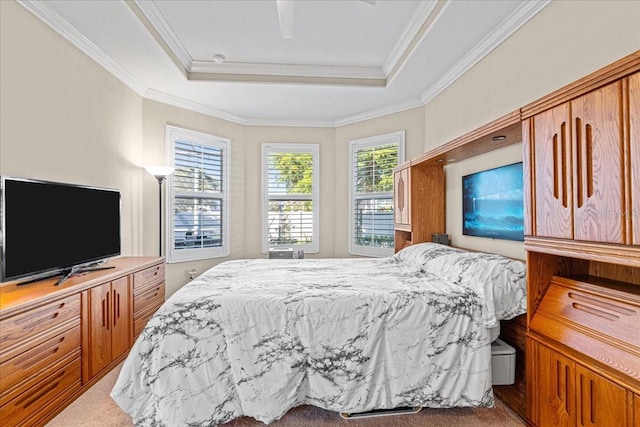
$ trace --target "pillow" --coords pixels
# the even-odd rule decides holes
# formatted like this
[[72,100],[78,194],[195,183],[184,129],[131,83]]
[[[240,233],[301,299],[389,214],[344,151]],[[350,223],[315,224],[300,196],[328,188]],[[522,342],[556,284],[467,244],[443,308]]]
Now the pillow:
[[495,327],[501,319],[507,320],[526,312],[526,266],[522,261],[514,260],[495,254],[468,252],[463,252],[445,255],[432,259],[425,263],[424,269],[438,276],[443,280],[454,283],[473,290],[483,299],[483,323],[485,327]]
[[393,257],[398,261],[402,262],[415,269],[422,269],[425,263],[433,259],[447,254],[456,253],[462,253],[463,251],[452,247],[440,244],[428,242],[410,245],[397,252]]

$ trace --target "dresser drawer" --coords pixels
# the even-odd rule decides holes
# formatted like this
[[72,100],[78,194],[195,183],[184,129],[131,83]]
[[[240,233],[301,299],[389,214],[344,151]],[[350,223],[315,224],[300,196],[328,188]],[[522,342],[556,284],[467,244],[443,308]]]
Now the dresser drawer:
[[40,380],[47,378],[47,369],[57,364],[63,365],[72,359],[80,356],[80,345],[81,341],[80,328],[79,323],[77,326],[26,351],[21,352],[16,356],[0,364],[0,375],[1,381],[0,394],[4,395],[7,391],[20,382],[26,381],[34,377]]
[[143,311],[147,308],[151,306],[157,306],[161,305],[164,301],[165,297],[165,286],[163,282],[159,284],[155,285],[134,296],[134,316]]
[[49,373],[44,380],[36,383],[26,389],[18,388],[0,398],[0,418],[3,422],[3,426],[26,425],[36,424],[26,419],[33,417],[45,416],[47,412],[69,398],[81,388],[81,363],[79,358],[55,372]]
[[76,294],[66,298],[31,310],[25,313],[11,317],[0,322],[0,351],[5,351],[13,346],[22,344],[27,340],[39,334],[57,327],[68,321],[80,317],[80,295]]
[[149,306],[147,310],[136,315],[134,319],[134,339],[136,339],[155,312],[159,309],[163,302],[159,302],[156,306]]
[[148,286],[158,283],[164,282],[165,276],[165,264],[159,264],[152,267],[134,273],[134,283],[133,285],[134,293],[137,293],[143,290]]
[[[554,278],[548,288],[544,298],[539,307],[536,314],[553,321],[569,323],[575,325],[576,329],[590,328],[595,334],[632,345],[640,352],[640,334],[638,334],[638,325],[640,325],[640,306],[625,302],[618,298],[612,298],[606,295],[600,295],[572,286],[570,280],[562,278]],[[531,329],[544,334],[548,332],[549,325],[540,325],[536,316],[536,321],[532,322]]]

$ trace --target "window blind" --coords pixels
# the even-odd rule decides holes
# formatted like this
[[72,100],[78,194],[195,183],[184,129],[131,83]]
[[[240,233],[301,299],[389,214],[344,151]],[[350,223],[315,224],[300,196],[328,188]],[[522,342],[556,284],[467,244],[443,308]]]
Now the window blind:
[[175,170],[173,183],[175,196],[174,201],[174,249],[178,250],[209,247],[222,247],[223,233],[223,196],[222,192],[223,184],[223,151],[218,147],[209,146],[176,139],[175,146]]
[[266,234],[264,248],[281,246],[292,247],[301,247],[311,251],[317,251],[317,224],[316,211],[317,207],[316,192],[317,144],[298,144],[294,145],[280,144],[269,144],[265,149],[264,155],[265,169],[265,197],[266,207],[265,230]]

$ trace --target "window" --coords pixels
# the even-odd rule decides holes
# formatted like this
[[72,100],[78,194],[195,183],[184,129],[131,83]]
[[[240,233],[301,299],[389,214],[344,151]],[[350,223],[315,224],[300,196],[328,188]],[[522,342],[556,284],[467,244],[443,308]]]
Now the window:
[[270,248],[287,247],[302,249],[306,252],[315,253],[319,252],[318,226],[318,184],[319,150],[318,144],[263,144],[262,150],[263,166],[263,238],[262,249],[265,254]]
[[374,256],[385,256],[393,254],[394,250],[393,201],[393,168],[404,160],[404,150],[405,132],[401,131],[350,142],[350,222],[350,253],[355,255]]
[[175,171],[168,179],[169,199],[167,221],[168,231],[167,246],[168,262],[175,262],[225,256],[229,255],[228,216],[228,154],[229,140],[210,135],[171,126],[167,126],[166,135],[170,158]]

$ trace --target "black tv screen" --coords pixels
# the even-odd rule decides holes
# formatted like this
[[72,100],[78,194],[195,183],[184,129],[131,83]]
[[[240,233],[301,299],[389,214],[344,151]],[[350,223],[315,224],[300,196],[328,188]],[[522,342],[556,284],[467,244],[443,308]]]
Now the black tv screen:
[[84,266],[119,255],[121,251],[120,230],[120,192],[117,190],[43,181],[6,177],[1,177],[1,209],[2,217],[0,234],[1,282],[25,278],[35,278],[62,272],[74,267]]
[[523,171],[523,164],[521,162],[463,176],[462,180],[463,192],[463,234],[467,235],[500,239],[524,241]]

